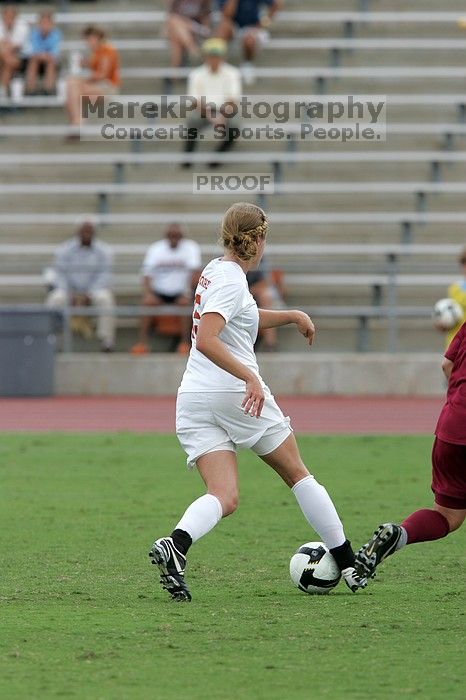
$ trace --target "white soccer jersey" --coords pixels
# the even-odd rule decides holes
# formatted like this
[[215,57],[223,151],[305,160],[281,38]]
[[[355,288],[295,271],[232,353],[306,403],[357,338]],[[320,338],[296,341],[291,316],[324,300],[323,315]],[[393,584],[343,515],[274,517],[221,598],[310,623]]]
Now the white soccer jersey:
[[245,392],[245,383],[219,367],[196,349],[196,334],[199,321],[204,313],[217,312],[225,319],[226,323],[219,336],[234,356],[251,370],[260,378],[263,385],[254,351],[254,344],[257,337],[259,322],[259,314],[257,305],[249,291],[245,273],[237,263],[218,258],[211,261],[204,269],[197,286],[193,316],[192,346],[187,366],[178,392]]
[[190,285],[190,276],[192,272],[201,268],[201,252],[200,247],[195,241],[188,239],[182,239],[176,248],[171,248],[167,240],[163,239],[150,246],[143,262],[143,275],[151,278],[151,286],[154,292],[169,296],[176,296],[188,293]]

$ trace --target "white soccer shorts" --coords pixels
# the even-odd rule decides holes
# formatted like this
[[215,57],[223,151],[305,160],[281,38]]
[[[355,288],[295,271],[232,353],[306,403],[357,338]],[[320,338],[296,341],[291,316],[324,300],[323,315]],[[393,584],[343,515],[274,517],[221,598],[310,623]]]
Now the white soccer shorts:
[[261,456],[271,453],[292,433],[289,417],[285,417],[275,400],[269,389],[264,387],[265,400],[260,419],[245,414],[241,405],[245,395],[241,392],[221,392],[179,393],[177,398],[176,413],[176,433],[181,445],[187,454],[187,463],[189,468],[193,468],[198,458],[208,453],[224,450],[236,452],[237,448],[251,448],[257,455]]

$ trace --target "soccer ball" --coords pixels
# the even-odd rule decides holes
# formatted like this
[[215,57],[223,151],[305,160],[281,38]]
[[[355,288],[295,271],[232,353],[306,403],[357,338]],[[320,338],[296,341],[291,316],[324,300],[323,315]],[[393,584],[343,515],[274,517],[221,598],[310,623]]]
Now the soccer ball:
[[321,542],[309,542],[302,545],[292,557],[290,563],[290,575],[293,582],[301,591],[311,594],[323,594],[327,593],[337,585],[341,577],[340,571],[333,557],[326,546]]
[[436,303],[434,307],[434,311],[433,315],[435,323],[444,330],[450,330],[456,326],[463,318],[463,309],[455,300],[448,298],[443,298]]

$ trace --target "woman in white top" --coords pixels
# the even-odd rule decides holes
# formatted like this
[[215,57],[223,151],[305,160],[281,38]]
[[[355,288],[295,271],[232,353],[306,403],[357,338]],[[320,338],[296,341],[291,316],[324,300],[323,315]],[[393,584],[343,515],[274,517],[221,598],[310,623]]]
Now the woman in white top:
[[245,274],[257,266],[264,252],[268,223],[264,211],[253,204],[238,203],[229,208],[223,219],[221,238],[224,248],[223,257],[212,260],[203,271],[196,289],[193,315],[192,348],[178,393],[176,419],[177,436],[187,455],[188,467],[197,467],[208,492],[190,505],[170,536],[155,540],[149,555],[160,571],[162,585],[175,600],[192,600],[184,578],[187,552],[191,544],[211,530],[220,520],[234,512],[238,499],[237,447],[250,448],[280,475],[293,492],[305,517],[331,551],[349,587],[354,591],[366,585],[366,581],[357,575],[354,568],[354,554],[334,506],[326,490],[309,473],[302,461],[289,419],[285,417],[261,377],[254,351],[254,344],[259,329],[295,324],[311,346],[315,331],[312,320],[299,310],[263,310],[258,308],[248,288]]

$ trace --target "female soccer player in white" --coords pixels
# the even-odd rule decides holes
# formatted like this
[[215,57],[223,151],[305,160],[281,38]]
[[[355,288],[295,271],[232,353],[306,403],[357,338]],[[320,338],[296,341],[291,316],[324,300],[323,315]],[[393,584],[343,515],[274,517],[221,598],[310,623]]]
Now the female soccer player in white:
[[356,573],[354,566],[354,554],[336,510],[325,488],[311,476],[302,461],[289,419],[285,417],[261,378],[254,350],[254,344],[259,329],[295,324],[299,332],[312,344],[315,331],[312,321],[305,313],[295,310],[263,310],[258,308],[248,289],[246,273],[257,266],[264,252],[268,223],[264,211],[253,204],[235,203],[225,214],[222,224],[221,241],[224,247],[224,256],[211,261],[203,271],[196,290],[193,317],[192,347],[177,398],[176,423],[177,436],[187,455],[188,467],[197,467],[208,492],[190,505],[170,536],[155,540],[149,555],[160,572],[162,585],[175,600],[192,600],[184,578],[187,552],[190,546],[209,531],[222,519],[235,511],[238,499],[238,477],[236,447],[250,448],[267,464],[274,469],[292,490],[305,517],[332,553],[348,586],[354,591],[366,585],[366,579]]

